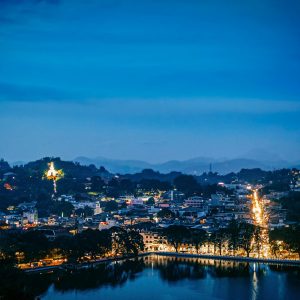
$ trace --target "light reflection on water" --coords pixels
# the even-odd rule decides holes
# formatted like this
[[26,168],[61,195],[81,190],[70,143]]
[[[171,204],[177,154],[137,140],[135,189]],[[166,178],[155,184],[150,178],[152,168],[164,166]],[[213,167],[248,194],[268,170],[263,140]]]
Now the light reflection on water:
[[250,299],[254,300],[257,300],[258,290],[258,279],[256,271],[256,263],[253,263],[253,270],[252,287],[252,298]]
[[206,259],[198,259],[152,256],[140,259],[136,261],[121,262],[100,267],[96,270],[79,271],[72,275],[61,274],[59,283],[52,277],[51,284],[43,294],[42,299],[54,300],[87,299],[109,299],[128,300],[137,299],[141,300],[198,299],[204,300],[209,299],[241,299],[258,300],[263,299],[282,300],[286,299],[290,300],[299,299],[300,291],[300,267],[286,267],[254,263],[244,263],[233,261],[225,261]]

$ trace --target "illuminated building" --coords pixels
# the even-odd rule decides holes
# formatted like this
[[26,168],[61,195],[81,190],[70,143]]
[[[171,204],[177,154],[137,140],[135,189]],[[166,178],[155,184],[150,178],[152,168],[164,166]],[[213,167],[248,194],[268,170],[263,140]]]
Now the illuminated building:
[[100,203],[98,200],[95,205],[94,211],[94,215],[101,214],[102,213],[102,209],[100,205]]

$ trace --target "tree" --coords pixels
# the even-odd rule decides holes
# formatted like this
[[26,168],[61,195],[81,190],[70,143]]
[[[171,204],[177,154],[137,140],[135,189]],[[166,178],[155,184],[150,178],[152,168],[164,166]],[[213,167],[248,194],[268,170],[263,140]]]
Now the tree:
[[131,194],[134,193],[136,185],[130,180],[128,179],[122,179],[119,183],[119,187],[118,185],[120,192],[127,194]]
[[49,215],[49,210],[53,205],[53,201],[51,198],[50,194],[42,193],[38,195],[37,200],[36,208],[40,217],[45,217]]
[[137,256],[139,252],[144,250],[144,245],[143,238],[138,232],[134,230],[129,230],[131,231],[127,232],[129,241],[127,249],[127,253],[133,253],[135,257],[136,256]]
[[101,230],[100,233],[100,235],[98,235],[97,244],[99,251],[98,249],[100,255],[105,255],[111,251],[112,249],[112,241],[111,232],[108,230]]
[[228,238],[228,234],[226,229],[222,228],[221,228],[214,232],[214,235],[213,233],[212,238],[215,240],[213,241],[214,247],[214,252],[216,247],[219,249],[219,255],[222,255],[222,251],[224,244],[227,240]]
[[61,235],[63,236],[58,236],[51,244],[52,249],[56,249],[59,254],[63,257],[64,257],[70,262],[76,262],[79,256],[78,254],[76,242],[75,237],[71,236],[67,236]]
[[269,237],[271,244],[274,244],[274,248],[276,249],[275,243],[276,245],[276,243],[280,242],[281,246],[281,247],[285,248],[290,251],[297,253],[300,259],[300,226],[295,227],[282,228],[274,229],[275,230],[269,232]]
[[102,192],[104,190],[103,188],[105,185],[105,183],[100,176],[93,176],[91,179],[91,187],[92,191],[98,192]]
[[122,228],[118,227],[112,227],[110,230],[112,237],[112,249],[115,254],[116,255],[120,254],[125,255],[133,254],[133,255],[137,256],[140,250],[141,252],[144,248],[143,238],[138,232],[134,230],[130,230],[128,231]]
[[17,250],[16,246],[15,235],[4,233],[1,232],[0,239],[0,270],[2,266],[7,267],[13,267],[16,262],[16,258],[15,254]]
[[253,235],[255,231],[255,226],[251,224],[244,222],[240,225],[241,232],[240,241],[240,247],[246,251],[247,257],[249,257],[252,250],[252,241]]
[[193,244],[195,247],[197,253],[199,253],[199,251],[202,245],[204,245],[207,239],[207,234],[205,230],[200,229],[196,229],[191,232],[191,240]]
[[254,247],[258,254],[258,257],[260,257],[261,251],[263,245],[262,230],[264,229],[260,228],[262,227],[256,226],[254,230],[253,236],[254,246]]
[[82,256],[85,254],[89,254],[94,259],[98,256],[102,256],[109,252],[111,249],[111,232],[107,230],[100,231],[98,230],[87,229],[76,236],[76,239],[78,243],[80,252]]
[[236,250],[238,250],[239,244],[240,227],[238,222],[234,219],[232,219],[229,224],[228,229],[227,227],[228,235],[228,242],[229,250],[230,248],[233,252],[234,257],[235,255]]
[[271,242],[270,240],[270,245],[271,251],[273,255],[276,259],[278,256],[278,252],[280,252],[281,248],[279,242],[277,241],[272,240]]
[[71,203],[64,201],[54,201],[56,202],[51,202],[53,203],[51,207],[50,208],[50,212],[57,215],[62,215],[62,214],[66,217],[68,217],[73,213],[74,207]]
[[212,243],[213,247],[213,254],[217,253],[216,252],[216,250],[218,245],[217,234],[215,230],[214,232],[209,235],[209,241],[208,248],[208,252],[210,252],[210,246]]
[[273,254],[276,258],[279,251],[279,253],[284,249],[290,251],[289,237],[290,235],[289,230],[290,232],[290,228],[277,228],[269,232],[269,241],[271,246],[271,250]]
[[191,195],[199,191],[199,186],[194,176],[190,175],[180,175],[174,179],[174,184],[177,189],[183,192],[188,195]]
[[151,197],[147,200],[146,204],[150,206],[153,206],[155,203],[155,199],[152,197]]
[[161,181],[157,179],[141,179],[139,183],[139,187],[144,190],[149,191],[166,191],[172,188],[171,184],[169,182]]
[[157,213],[157,217],[159,218],[163,218],[161,219],[165,218],[170,219],[175,217],[175,214],[170,210],[166,208],[163,208],[162,210]]
[[82,214],[84,217],[88,217],[93,216],[94,212],[94,211],[91,207],[87,206],[83,207],[85,208],[80,208],[75,211],[77,215],[81,216]]
[[116,201],[112,200],[105,203],[105,211],[109,211],[108,212],[112,211],[116,211],[118,208],[118,203]]
[[28,231],[23,233],[18,234],[16,237],[14,247],[16,251],[23,254],[23,261],[26,262],[30,262],[37,261],[43,258],[47,255],[49,248],[49,241],[41,231],[31,230]]
[[176,252],[178,252],[180,244],[181,243],[182,243],[190,238],[190,232],[185,226],[177,225],[172,225],[170,226],[164,230],[164,234],[166,235],[168,240],[174,247]]
[[280,199],[279,202],[282,204],[283,208],[287,209],[287,218],[290,220],[300,222],[300,192],[290,192],[287,196]]
[[298,254],[299,259],[300,257],[300,226],[298,226],[289,231],[290,235],[289,236],[288,242],[292,251]]

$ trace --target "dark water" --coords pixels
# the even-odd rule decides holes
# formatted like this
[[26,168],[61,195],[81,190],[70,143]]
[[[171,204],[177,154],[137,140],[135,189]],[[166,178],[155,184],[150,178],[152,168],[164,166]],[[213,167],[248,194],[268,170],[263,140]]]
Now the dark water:
[[162,299],[166,300],[173,299],[199,299],[203,300],[210,299],[275,299],[300,299],[300,267],[271,265],[210,260],[161,257],[152,256],[129,261],[107,264],[103,264],[92,270],[82,270],[71,273],[61,272],[45,275],[29,275],[37,278],[33,282],[41,284],[41,298],[50,300],[89,299],[108,299],[129,300],[136,299],[155,300]]

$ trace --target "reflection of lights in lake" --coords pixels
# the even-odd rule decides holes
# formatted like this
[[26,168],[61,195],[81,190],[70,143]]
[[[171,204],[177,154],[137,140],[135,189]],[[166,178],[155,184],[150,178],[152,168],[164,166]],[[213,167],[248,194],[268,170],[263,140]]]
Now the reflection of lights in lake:
[[256,300],[258,295],[258,279],[256,271],[256,265],[254,262],[253,267],[253,269],[254,273],[253,271],[252,286],[252,295],[251,299],[254,300]]

